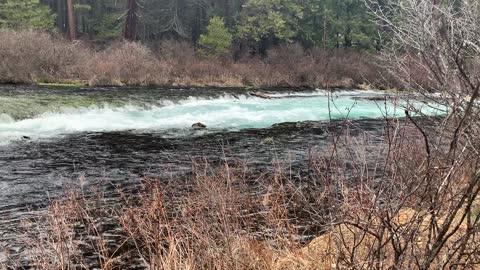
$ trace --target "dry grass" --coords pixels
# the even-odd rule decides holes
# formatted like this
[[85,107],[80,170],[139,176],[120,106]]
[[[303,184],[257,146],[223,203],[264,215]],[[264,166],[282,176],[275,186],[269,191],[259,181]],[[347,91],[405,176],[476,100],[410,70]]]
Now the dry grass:
[[[369,217],[362,217],[361,221],[357,220],[353,222],[342,223],[334,226],[327,233],[316,238],[307,245],[294,254],[290,254],[278,261],[276,265],[276,269],[316,269],[320,270],[342,268],[366,268],[370,265],[369,258],[371,255],[372,247],[376,245],[379,240],[373,235],[365,232],[364,228],[358,227],[356,223],[364,222]],[[429,225],[432,221],[432,215],[427,213],[406,208],[400,210],[397,215],[392,218],[392,223],[399,231],[406,230],[413,224],[419,225],[416,237],[410,240],[413,245],[409,248],[413,248],[407,252],[414,254],[421,254],[425,249],[425,245],[430,236]],[[395,251],[392,245],[387,245],[382,251],[382,267],[388,269],[393,269],[396,267],[394,258]],[[462,238],[468,229],[468,223],[464,220],[460,224],[459,230],[453,231],[454,226],[449,226],[453,236],[448,241],[446,250],[453,247],[457,241]],[[442,252],[436,259],[432,266],[432,269],[440,269],[447,256],[452,255],[447,252]],[[343,255],[348,254],[352,254],[352,251],[357,259],[356,265],[345,265]],[[382,227],[381,220],[378,216],[368,225],[371,227]],[[466,268],[476,269],[480,269],[479,263],[474,263]],[[381,241],[388,243],[390,235],[387,233]],[[445,218],[440,216],[439,223],[442,224],[445,222]],[[463,213],[458,213],[455,219],[460,220]],[[447,265],[453,267],[457,262],[456,262]],[[399,234],[401,238],[403,234]]]
[[79,42],[74,44],[46,33],[27,31],[15,31],[1,30],[0,35],[0,82],[23,83],[46,82],[63,82],[77,80],[87,81],[91,86],[100,85],[151,85],[172,86],[267,87],[330,87],[353,88],[358,85],[367,83],[382,88],[387,87],[384,73],[375,63],[375,58],[355,51],[324,51],[316,48],[305,52],[301,46],[294,44],[284,45],[270,50],[267,59],[262,59],[246,54],[238,62],[228,58],[207,60],[196,56],[196,52],[189,43],[177,41],[165,41],[148,47],[139,43],[120,42],[112,44],[107,48],[97,51]]
[[[207,163],[195,164],[194,175],[182,184],[176,180],[171,184],[151,179],[144,181],[138,191],[130,195],[118,190],[119,202],[110,205],[100,191],[94,189],[86,191],[78,190],[70,191],[64,199],[52,203],[49,213],[39,220],[24,225],[25,231],[23,238],[27,251],[30,264],[37,269],[120,269],[140,267],[151,269],[274,269],[275,259],[297,246],[293,239],[294,231],[290,226],[287,214],[287,205],[282,206],[286,190],[278,182],[280,175],[265,176],[260,186],[254,183],[247,183],[248,168],[238,163],[234,168],[226,165],[214,170]],[[87,197],[86,193],[96,195]]]

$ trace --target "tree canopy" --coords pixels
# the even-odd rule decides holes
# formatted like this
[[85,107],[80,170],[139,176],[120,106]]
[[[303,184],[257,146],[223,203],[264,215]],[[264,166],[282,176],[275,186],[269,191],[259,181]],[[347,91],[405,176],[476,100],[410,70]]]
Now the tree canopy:
[[199,40],[200,49],[200,54],[205,57],[217,57],[222,55],[226,53],[231,46],[232,39],[232,35],[225,26],[223,19],[219,17],[214,17],[210,19],[206,34],[200,36],[200,42]]
[[238,31],[240,37],[259,41],[263,38],[276,38],[283,41],[289,41],[295,36],[300,26],[299,22],[303,15],[303,7],[295,0],[248,0],[243,6]]
[[[65,34],[69,33],[70,23],[74,23],[75,37],[99,41],[107,41],[124,38],[132,40],[155,41],[166,39],[180,39],[189,40],[198,47],[203,35],[203,44],[208,36],[208,26],[218,22],[210,20],[216,17],[223,18],[224,26],[235,42],[246,42],[266,45],[284,42],[298,42],[307,47],[311,47],[373,49],[378,45],[375,23],[362,0],[3,0],[0,4],[0,27],[14,28],[19,27],[30,27],[36,29],[57,29]],[[73,19],[69,20],[68,6],[73,1]]]
[[0,1],[0,27],[15,28],[31,28],[41,30],[52,30],[56,27],[54,23],[56,16],[48,7],[40,4],[39,0],[7,0],[5,1]]

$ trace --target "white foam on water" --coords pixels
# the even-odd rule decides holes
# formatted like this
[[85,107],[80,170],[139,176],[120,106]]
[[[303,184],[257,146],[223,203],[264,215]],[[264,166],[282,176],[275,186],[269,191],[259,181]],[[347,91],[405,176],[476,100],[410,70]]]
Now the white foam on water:
[[315,89],[315,91],[307,92],[293,92],[279,93],[275,93],[267,94],[271,97],[275,98],[296,97],[306,97],[327,96],[334,97],[345,96],[349,96],[368,95],[372,96],[383,95],[385,94],[378,91],[370,90],[350,90],[332,91],[319,89]]
[[[20,139],[25,135],[33,139],[54,137],[60,135],[81,132],[93,132],[135,130],[148,130],[189,129],[193,123],[201,122],[211,128],[220,129],[237,130],[245,128],[265,128],[277,123],[316,120],[341,119],[347,117],[351,119],[366,118],[376,118],[385,116],[385,105],[378,106],[375,102],[363,100],[354,100],[351,95],[341,95],[336,97],[330,105],[331,111],[329,115],[329,102],[326,96],[317,94],[303,97],[270,99],[264,99],[252,97],[227,95],[220,98],[210,99],[204,99],[192,97],[178,102],[164,101],[157,101],[158,105],[142,106],[143,107],[129,105],[118,108],[114,108],[106,106],[75,109],[63,108],[60,113],[46,113],[31,119],[15,121],[7,115],[0,115],[0,143]],[[386,108],[390,117],[394,116],[395,108],[393,104],[387,104]],[[364,95],[357,92],[356,97]],[[404,116],[401,114],[395,116]]]
[[3,124],[10,123],[14,123],[15,121],[10,115],[6,114],[0,114],[0,124],[5,123]]

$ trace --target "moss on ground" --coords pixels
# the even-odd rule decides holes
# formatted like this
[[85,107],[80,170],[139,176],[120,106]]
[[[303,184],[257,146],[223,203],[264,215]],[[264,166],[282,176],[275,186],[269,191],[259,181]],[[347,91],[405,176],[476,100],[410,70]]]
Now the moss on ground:
[[57,95],[45,96],[37,96],[33,98],[30,96],[23,95],[21,96],[0,96],[0,114],[6,114],[10,116],[15,120],[20,120],[34,117],[46,113],[52,113],[59,112],[70,109],[75,109],[89,107],[93,106],[100,107],[108,106],[114,108],[124,106],[130,103],[128,100],[103,98],[84,96],[61,96]]
[[39,82],[35,83],[39,86],[52,87],[82,87],[87,86],[87,83],[82,81],[73,81],[71,82],[62,83],[58,82],[53,83],[49,82]]

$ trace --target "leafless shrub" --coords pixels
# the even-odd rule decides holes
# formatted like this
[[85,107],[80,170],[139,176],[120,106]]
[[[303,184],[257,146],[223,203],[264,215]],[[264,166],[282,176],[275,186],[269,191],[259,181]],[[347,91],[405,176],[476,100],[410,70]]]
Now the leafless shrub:
[[306,52],[297,44],[282,45],[269,51],[269,57],[263,60],[258,57],[246,57],[236,62],[228,58],[208,60],[197,57],[194,48],[186,42],[169,40],[148,47],[139,43],[117,42],[97,52],[79,43],[73,44],[59,37],[55,37],[49,34],[30,31],[1,31],[0,36],[0,55],[2,59],[0,70],[0,81],[17,83],[87,81],[91,85],[163,85],[240,87],[245,86],[268,87],[334,87],[351,88],[363,83],[384,87],[378,69],[373,63],[376,59],[351,51],[325,52],[314,50]]
[[[428,124],[420,119],[411,117],[410,111],[418,111],[413,107],[406,108],[407,118],[403,121],[390,121],[387,130],[387,151],[381,155],[383,161],[369,169],[365,162],[356,162],[350,152],[335,152],[327,162],[331,168],[326,178],[338,183],[346,171],[352,171],[354,182],[349,184],[341,181],[340,197],[337,190],[326,198],[338,198],[329,202],[341,211],[331,218],[329,232],[312,243],[304,253],[311,257],[327,257],[332,268],[366,269],[474,269],[480,263],[478,255],[480,244],[478,238],[480,216],[478,212],[478,201],[480,190],[479,154],[477,141],[479,136],[477,99],[480,85],[477,74],[471,73],[474,68],[468,64],[480,53],[477,46],[479,32],[474,22],[478,21],[478,2],[468,1],[437,3],[433,1],[413,1],[389,2],[386,7],[375,2],[368,2],[391,39],[384,53],[384,59],[393,75],[413,89],[418,89],[427,98],[445,106],[446,117],[428,118]],[[346,160],[353,165],[353,171],[344,166]],[[429,94],[432,89],[440,93],[433,96]],[[380,170],[381,174],[364,174]],[[327,248],[321,241],[330,243]]]
[[[445,163],[445,157],[436,152],[434,159],[425,152],[419,152],[425,145],[421,132],[416,129],[415,125],[410,125],[393,130],[391,134],[397,134],[390,139],[388,154],[385,165],[386,171],[380,176],[374,174],[357,180],[353,185],[345,185],[342,190],[342,200],[337,201],[337,208],[342,210],[333,222],[330,231],[323,239],[335,243],[333,265],[342,268],[369,269],[436,269],[444,267],[472,267],[478,263],[475,253],[480,244],[476,241],[478,225],[478,214],[473,210],[478,203],[479,180],[476,165],[479,160],[470,154],[464,153],[456,158],[457,165],[452,166]],[[342,154],[333,160],[338,164],[345,158]],[[429,164],[429,159],[435,160],[435,164]],[[339,178],[335,173],[328,177]]]
[[294,63],[300,59],[304,59],[306,57],[306,53],[301,45],[297,43],[287,44],[278,46],[273,48],[268,51],[267,57],[265,61],[268,64],[290,64]]
[[194,47],[189,43],[185,41],[166,40],[152,46],[154,52],[160,60],[165,61],[171,60],[178,61],[183,61],[184,65],[190,63],[196,60],[196,55]]
[[88,65],[90,76],[89,85],[122,85],[126,84],[133,85],[144,85],[155,84],[159,74],[165,73],[165,66],[161,66],[150,50],[145,46],[138,43],[130,42],[121,42],[113,45],[106,50],[98,53],[89,61]]
[[78,79],[84,76],[83,70],[79,69],[77,65],[85,59],[90,57],[88,49],[80,43],[72,44],[65,40],[51,36],[50,34],[25,30],[23,31],[0,30],[0,81],[14,83],[42,81],[50,81],[68,79]]
[[[53,202],[48,214],[32,223],[26,224],[23,238],[26,246],[28,261],[38,269],[91,269],[95,267],[102,269],[118,269],[118,267],[145,267],[149,269],[272,269],[275,257],[287,252],[296,246],[292,236],[295,229],[290,228],[287,208],[292,202],[288,194],[288,180],[283,178],[280,166],[274,175],[264,177],[259,184],[248,182],[249,169],[241,163],[234,165],[226,164],[219,168],[214,168],[204,161],[200,160],[194,164],[193,176],[180,185],[178,181],[172,184],[150,179],[145,179],[137,193],[126,194],[119,190],[120,204],[110,205],[99,191],[93,189],[94,196],[87,196],[92,191],[72,189],[64,199]],[[271,239],[271,245],[260,239]]]

